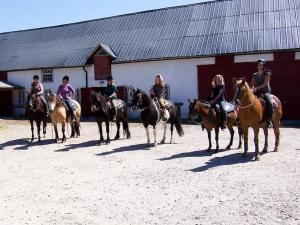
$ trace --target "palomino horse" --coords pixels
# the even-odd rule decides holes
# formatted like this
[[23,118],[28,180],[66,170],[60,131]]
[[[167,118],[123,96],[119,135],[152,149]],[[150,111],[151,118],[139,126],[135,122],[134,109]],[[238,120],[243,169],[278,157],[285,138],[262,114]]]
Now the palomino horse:
[[[239,115],[240,125],[242,129],[244,137],[244,152],[243,156],[246,157],[248,149],[248,128],[252,127],[254,131],[255,153],[255,161],[259,160],[259,142],[258,138],[259,132],[260,127],[263,128],[265,137],[265,142],[263,150],[264,154],[268,149],[268,125],[266,121],[263,121],[265,110],[264,104],[261,99],[258,98],[254,95],[252,90],[247,83],[245,78],[239,79],[238,80],[234,78],[233,81],[235,89],[236,89],[235,100],[239,101],[240,107]],[[273,96],[274,102],[276,106],[273,115],[272,119],[275,136],[276,141],[274,151],[278,151],[279,142],[280,136],[280,121],[282,117],[282,105],[279,99],[275,96]]]
[[[91,92],[91,104],[92,102],[91,111],[96,114],[95,115],[96,120],[98,125],[100,136],[99,144],[100,143],[105,141],[104,140],[102,128],[102,123],[105,122],[106,126],[106,131],[107,135],[106,144],[110,143],[109,128],[109,122],[112,121],[111,114],[111,106],[109,102],[108,104],[108,98],[104,96],[99,93]],[[120,139],[120,122],[122,122],[123,126],[123,132],[128,140],[131,136],[129,129],[128,116],[128,110],[126,104],[121,100],[117,100],[119,104],[118,109],[116,115],[116,119],[117,131],[116,135],[114,139],[116,140]]]
[[72,101],[75,106],[75,113],[74,111],[75,119],[75,123],[72,123],[71,118],[66,107],[65,106],[63,101],[58,95],[51,93],[48,96],[48,101],[49,107],[52,123],[54,127],[55,133],[55,138],[57,143],[59,140],[58,132],[57,128],[57,124],[60,123],[62,124],[62,131],[63,135],[62,142],[66,142],[65,130],[65,126],[67,122],[70,122],[71,128],[71,134],[70,138],[76,137],[80,136],[80,125],[81,107],[79,103],[77,101],[73,100]]
[[[215,130],[215,134],[216,146],[215,152],[218,152],[219,148],[219,142],[218,144],[219,136],[219,130],[220,128],[219,121],[217,113],[213,110],[211,108],[210,104],[207,103],[203,101],[197,100],[193,100],[195,101],[188,100],[190,105],[189,106],[189,113],[188,118],[191,122],[195,116],[195,115],[199,115],[202,120],[202,124],[203,126],[206,130],[208,135],[209,145],[208,150],[206,151],[210,152],[211,150],[212,145],[211,140],[211,132],[213,128]],[[235,109],[227,115],[227,128],[229,129],[230,133],[230,141],[227,147],[226,148],[227,150],[231,149],[232,143],[233,145],[234,131],[233,126],[238,123],[237,122],[238,114],[236,109]],[[239,134],[239,144],[238,148],[241,148],[242,142],[242,132],[240,128],[238,128]]]
[[[162,112],[159,108],[159,103],[156,101],[154,101],[142,91],[138,90],[134,92],[132,109],[136,111],[141,111],[141,116],[142,122],[146,130],[147,138],[147,144],[150,144],[149,130],[148,126],[150,125],[153,126],[154,140],[154,146],[158,145],[157,144],[156,135],[156,127],[157,123],[161,120],[162,116]],[[166,138],[167,122],[171,122],[171,138],[170,143],[173,143],[173,130],[175,125],[177,132],[180,137],[184,135],[184,133],[179,116],[177,112],[177,107],[172,102],[168,102],[168,109],[170,116],[169,120],[163,122],[164,129],[163,138],[161,144],[165,144]]]
[[43,133],[45,138],[47,122],[46,113],[44,111],[41,99],[35,94],[32,94],[30,98],[29,104],[27,107],[28,117],[30,121],[32,134],[31,142],[33,142],[34,138],[34,127],[33,123],[35,120],[37,128],[38,141],[39,143],[41,139],[40,134],[40,130],[41,122],[43,122]]

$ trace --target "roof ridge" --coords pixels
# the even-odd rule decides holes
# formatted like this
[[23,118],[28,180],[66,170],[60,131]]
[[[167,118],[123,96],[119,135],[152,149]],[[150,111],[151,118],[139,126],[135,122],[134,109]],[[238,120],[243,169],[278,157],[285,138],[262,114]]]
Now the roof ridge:
[[128,13],[112,16],[110,16],[99,18],[87,20],[62,24],[57,25],[49,26],[34,28],[19,30],[3,32],[0,32],[0,35],[12,33],[15,33],[28,31],[41,30],[45,29],[61,27],[79,24],[91,22],[96,21],[105,20],[120,17],[126,16],[139,14],[151,12],[159,11],[176,8],[182,8],[189,7],[193,6],[198,5],[212,4],[217,2],[232,1],[234,0],[206,0],[205,2],[201,2],[189,4],[173,6],[161,8],[154,9],[141,11],[136,12]]

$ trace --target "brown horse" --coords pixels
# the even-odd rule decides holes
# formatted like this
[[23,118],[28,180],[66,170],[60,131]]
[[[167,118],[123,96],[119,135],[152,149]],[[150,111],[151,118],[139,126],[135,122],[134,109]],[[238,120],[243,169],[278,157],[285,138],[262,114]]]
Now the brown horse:
[[[235,89],[236,89],[235,100],[239,101],[240,107],[239,115],[240,125],[242,129],[244,137],[244,152],[243,156],[246,157],[248,149],[248,128],[252,127],[254,131],[255,153],[255,160],[259,160],[259,142],[258,137],[260,128],[263,128],[265,137],[265,142],[263,150],[264,153],[268,151],[268,123],[262,119],[264,119],[265,107],[263,101],[255,96],[252,90],[247,83],[245,78],[239,79],[234,78],[233,81]],[[272,119],[275,136],[276,141],[274,151],[278,151],[278,149],[280,138],[280,121],[282,117],[282,105],[279,99],[275,96],[273,96],[274,102],[276,106],[273,115]]]
[[72,100],[74,104],[76,109],[74,114],[75,116],[75,123],[73,124],[71,120],[71,116],[69,115],[68,111],[65,106],[63,101],[58,95],[50,93],[48,96],[48,101],[49,107],[52,123],[54,127],[55,133],[55,138],[58,143],[59,139],[57,128],[57,124],[60,123],[62,124],[62,131],[63,135],[62,142],[66,142],[65,130],[65,126],[67,122],[70,122],[71,128],[71,134],[70,138],[76,137],[80,136],[80,124],[81,108],[80,104],[76,101]]
[[[215,152],[218,152],[219,148],[219,142],[218,144],[219,136],[220,125],[217,113],[213,110],[211,108],[210,104],[209,104],[204,101],[198,100],[193,100],[195,101],[188,100],[190,105],[189,106],[189,111],[188,118],[191,122],[195,116],[195,115],[199,115],[201,117],[202,121],[202,125],[206,130],[208,135],[209,145],[208,150],[206,151],[210,152],[212,147],[211,138],[211,132],[213,128],[215,130],[215,134],[216,146]],[[228,130],[229,128],[231,139],[230,137],[230,142],[226,148],[227,150],[231,149],[231,147],[233,143],[234,131],[233,126],[238,123],[237,122],[238,114],[236,110],[234,110],[234,111],[228,114],[227,117],[227,123],[226,123]],[[238,129],[239,133],[239,144],[238,148],[241,148],[242,142],[242,133],[240,128]]]
[[37,130],[38,141],[39,143],[41,139],[40,134],[40,129],[42,121],[43,123],[43,133],[45,138],[47,122],[46,114],[44,111],[41,99],[35,94],[32,94],[30,97],[28,106],[27,107],[28,116],[31,126],[32,135],[31,142],[32,143],[34,139],[34,124],[33,126],[34,121],[36,122]]

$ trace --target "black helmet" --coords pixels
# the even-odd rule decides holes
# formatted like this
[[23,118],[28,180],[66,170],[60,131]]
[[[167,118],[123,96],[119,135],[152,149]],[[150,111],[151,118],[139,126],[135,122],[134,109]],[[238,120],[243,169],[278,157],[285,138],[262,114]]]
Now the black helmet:
[[113,77],[112,76],[108,76],[107,79],[107,81],[109,81],[113,80]]
[[263,59],[259,59],[257,62],[257,64],[263,64],[265,66],[266,65],[266,61]]
[[39,80],[39,76],[38,75],[34,75],[33,78],[33,80],[36,80],[34,79]]
[[69,81],[69,76],[64,76],[63,78],[63,82],[65,80]]

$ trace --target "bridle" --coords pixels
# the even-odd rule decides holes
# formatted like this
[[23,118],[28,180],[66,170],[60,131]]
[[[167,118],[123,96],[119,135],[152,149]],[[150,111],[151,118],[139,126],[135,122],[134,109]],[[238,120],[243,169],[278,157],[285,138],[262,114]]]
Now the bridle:
[[141,108],[138,106],[143,104],[142,95],[142,93],[138,93],[137,95],[139,99],[138,100],[136,104],[137,105],[130,108],[134,111],[138,111],[141,112],[149,108],[149,105],[143,108]]
[[[41,102],[38,97],[38,96],[34,94],[33,96],[34,96],[35,99],[36,97],[35,102],[37,106],[36,106],[34,110],[33,105],[30,107],[33,112],[37,112],[40,108],[42,104],[41,103]],[[31,100],[32,102],[32,99]]]
[[241,87],[237,87],[237,88],[234,98],[234,102],[236,102],[237,103],[235,107],[236,108],[240,107],[238,108],[241,109],[246,109],[251,107],[256,104],[256,103],[258,99],[256,97],[254,101],[255,102],[250,103],[249,105],[243,106],[241,104],[239,99],[241,98]]

